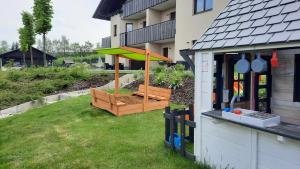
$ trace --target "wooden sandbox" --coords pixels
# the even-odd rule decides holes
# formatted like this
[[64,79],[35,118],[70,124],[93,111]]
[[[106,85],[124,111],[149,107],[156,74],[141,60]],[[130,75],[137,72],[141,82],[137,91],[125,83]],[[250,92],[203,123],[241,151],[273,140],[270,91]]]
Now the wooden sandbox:
[[[120,95],[109,94],[103,91],[96,89],[91,89],[92,99],[93,97],[92,102],[93,106],[106,110],[117,116],[121,116],[126,115],[137,113],[150,111],[159,109],[163,109],[168,106],[169,106],[169,101],[171,93],[171,90],[167,89],[158,88],[149,86],[149,96],[148,103],[144,104],[143,91],[144,90],[140,90],[131,95]],[[142,84],[139,88],[139,89],[143,89],[143,85]],[[157,94],[160,93],[159,95]]]
[[[169,61],[169,59],[156,53],[152,53],[149,51],[138,49],[126,47],[119,47],[121,48],[104,49],[100,49],[98,52],[102,54],[107,54],[115,56],[115,94],[110,94],[95,88],[91,89],[92,101],[92,105],[98,108],[106,110],[117,116],[121,116],[126,115],[137,113],[146,112],[154,110],[163,109],[169,105],[171,93],[171,89],[167,89],[149,86],[150,61]],[[139,86],[139,90],[131,95],[125,95],[119,94],[119,58],[121,57],[133,60],[141,61],[145,61],[145,84]]]

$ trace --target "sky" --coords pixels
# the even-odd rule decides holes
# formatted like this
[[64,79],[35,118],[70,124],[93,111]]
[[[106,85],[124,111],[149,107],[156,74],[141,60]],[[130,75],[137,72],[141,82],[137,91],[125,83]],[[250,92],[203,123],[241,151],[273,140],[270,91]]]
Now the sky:
[[[93,15],[100,1],[101,0],[52,0],[54,11],[54,17],[52,21],[52,30],[48,33],[47,38],[54,39],[59,39],[63,35],[67,36],[70,42],[78,42],[82,44],[86,41],[89,41],[93,43],[97,43],[100,42],[102,37],[109,36],[110,32],[110,22],[92,18]],[[18,41],[18,30],[22,25],[21,12],[25,10],[32,13],[33,0],[0,0],[0,41],[5,40],[10,43]],[[37,39],[41,39],[41,36],[37,36]]]

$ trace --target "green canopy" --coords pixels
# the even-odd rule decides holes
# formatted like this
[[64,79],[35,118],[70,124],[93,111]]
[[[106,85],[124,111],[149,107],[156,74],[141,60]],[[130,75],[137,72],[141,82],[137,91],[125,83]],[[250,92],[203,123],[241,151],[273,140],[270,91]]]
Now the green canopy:
[[[141,49],[132,48],[126,47],[121,47],[119,48],[103,48],[95,51],[98,52],[96,53],[111,55],[117,55],[120,57],[126,58],[132,60],[141,61],[145,61],[146,57],[146,51]],[[156,53],[152,52],[150,54],[150,60],[153,61],[169,61],[169,59]]]

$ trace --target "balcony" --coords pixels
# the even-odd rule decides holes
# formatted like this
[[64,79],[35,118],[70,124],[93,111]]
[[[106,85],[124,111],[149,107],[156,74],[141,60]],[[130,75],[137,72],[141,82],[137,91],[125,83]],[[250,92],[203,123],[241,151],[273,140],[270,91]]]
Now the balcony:
[[139,29],[130,32],[122,33],[120,36],[120,42],[121,46],[125,46],[136,45],[151,42],[160,41],[175,38],[176,28],[176,20],[170,20],[165,22],[164,22]]
[[101,47],[104,48],[111,48],[111,37],[110,36],[108,37],[102,38],[102,43]]
[[[130,0],[125,3],[124,3],[122,8],[123,14],[123,18],[132,19],[137,19],[136,17],[139,17],[143,11],[144,11],[149,8],[151,8],[157,6],[161,4],[163,4],[163,6],[161,10],[164,8],[170,8],[171,5],[174,6],[176,2],[172,0]],[[137,15],[134,17],[129,17],[133,15]],[[167,2],[169,3],[164,3]]]

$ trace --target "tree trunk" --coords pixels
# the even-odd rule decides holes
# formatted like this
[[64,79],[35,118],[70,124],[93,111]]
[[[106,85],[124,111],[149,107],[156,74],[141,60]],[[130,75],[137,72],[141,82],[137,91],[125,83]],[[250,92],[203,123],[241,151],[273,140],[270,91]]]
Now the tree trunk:
[[33,57],[32,46],[30,46],[30,51],[31,63],[31,67],[32,67],[34,63],[33,62]]
[[2,62],[2,58],[0,58],[0,72],[2,69],[2,65],[3,67]]
[[47,67],[48,65],[46,55],[46,35],[44,32],[43,37],[43,55],[44,67]]
[[24,52],[23,55],[23,66],[26,67],[26,56]]

